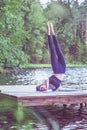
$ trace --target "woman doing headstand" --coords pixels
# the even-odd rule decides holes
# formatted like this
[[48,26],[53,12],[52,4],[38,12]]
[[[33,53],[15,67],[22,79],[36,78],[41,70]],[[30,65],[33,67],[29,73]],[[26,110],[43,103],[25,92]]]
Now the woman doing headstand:
[[63,78],[66,68],[66,64],[64,56],[60,47],[59,42],[54,32],[53,26],[52,23],[48,22],[47,24],[48,40],[50,51],[51,59],[51,63],[54,74],[50,77],[45,82],[38,86],[36,88],[37,91],[48,91],[46,90],[51,89],[53,91],[58,90],[58,89],[61,84],[61,82]]

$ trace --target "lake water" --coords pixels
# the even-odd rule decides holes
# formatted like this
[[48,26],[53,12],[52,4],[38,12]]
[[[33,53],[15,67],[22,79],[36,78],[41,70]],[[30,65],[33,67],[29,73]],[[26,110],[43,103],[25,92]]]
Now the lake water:
[[[20,123],[20,128],[17,128],[17,126],[15,122],[15,118],[13,117],[11,113],[7,113],[7,112],[4,113],[0,112],[0,130],[87,130],[87,106],[86,108],[84,103],[83,106],[84,107],[80,109],[80,104],[72,105],[72,106],[68,104],[67,106],[63,106],[61,103],[61,105],[55,106],[46,106],[32,107],[26,108],[25,117],[21,124]],[[50,69],[44,68],[40,69],[29,69],[17,70],[11,73],[10,72],[6,74],[0,74],[0,85],[23,85],[36,84],[36,85],[41,83],[50,76],[52,75],[52,70],[49,68]],[[65,73],[64,79],[62,83],[62,87],[66,88],[73,89],[87,90],[87,68],[79,67],[81,68],[67,68],[66,75]],[[28,124],[30,119],[32,119],[32,122],[33,128],[31,129],[28,128]],[[27,123],[27,128],[26,126]]]

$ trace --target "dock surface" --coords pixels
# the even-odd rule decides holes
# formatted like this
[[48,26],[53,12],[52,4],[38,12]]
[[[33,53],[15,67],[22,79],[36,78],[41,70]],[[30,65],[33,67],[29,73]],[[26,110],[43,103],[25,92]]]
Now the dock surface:
[[61,89],[60,87],[59,91],[51,92],[53,91],[44,92],[40,92],[36,91],[36,86],[34,85],[16,85],[12,86],[12,85],[10,86],[0,86],[1,94],[5,94],[8,97],[16,97],[18,103],[22,105],[23,106],[35,106],[50,105],[66,104],[74,104],[83,103],[87,103],[87,90],[75,90]]

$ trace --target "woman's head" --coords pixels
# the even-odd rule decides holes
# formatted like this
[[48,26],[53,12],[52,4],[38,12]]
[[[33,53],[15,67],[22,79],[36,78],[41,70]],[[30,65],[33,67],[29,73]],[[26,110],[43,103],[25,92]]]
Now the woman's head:
[[38,86],[36,88],[37,91],[46,91],[46,84],[42,84]]

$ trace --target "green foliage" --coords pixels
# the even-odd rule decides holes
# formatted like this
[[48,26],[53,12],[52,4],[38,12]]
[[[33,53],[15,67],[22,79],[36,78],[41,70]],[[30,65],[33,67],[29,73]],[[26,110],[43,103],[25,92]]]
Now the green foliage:
[[10,43],[10,39],[9,38],[5,39],[3,38],[5,37],[1,37],[0,42],[0,51],[1,49],[0,54],[1,55],[0,60],[1,66],[5,66],[4,67],[12,65],[10,66],[16,66],[20,64],[21,63],[27,63],[27,57],[21,49],[20,50],[21,46],[19,49],[19,45],[18,47]]
[[43,13],[43,9],[40,4],[34,1],[31,2],[33,3],[29,3],[29,1],[26,6],[28,7],[27,10],[27,14],[25,11],[24,19],[25,25],[25,29],[28,30],[28,35],[25,43],[24,46],[25,49],[24,49],[26,53],[30,56],[29,62],[33,63],[37,63],[41,61],[44,55],[43,52],[42,48],[43,48],[45,40],[44,35],[46,30],[45,28],[46,22],[46,18],[45,18]]
[[81,14],[84,18],[85,20],[85,15],[83,15],[86,11],[86,5],[84,1],[79,7],[78,2],[74,1],[70,3],[71,2],[63,1],[52,1],[48,4],[46,8],[43,8],[40,4],[39,0],[25,0],[27,1],[21,0],[1,0],[0,3],[0,31],[1,29],[0,36],[0,65],[1,67],[12,66],[22,66],[29,63],[49,63],[50,56],[49,55],[49,51],[46,42],[47,42],[46,35],[46,22],[51,20],[54,24],[55,29],[56,33],[57,34],[62,48],[68,62],[74,61],[73,56],[75,57],[75,55],[70,55],[70,57],[68,56],[70,51],[70,46],[75,45],[78,51],[77,61],[83,60],[84,63],[86,59],[86,54],[85,45],[83,45],[83,42],[81,36],[81,30],[80,23],[78,22],[76,38],[75,40],[75,31],[74,24],[75,20],[81,17]]
[[[80,17],[81,19],[79,8],[79,6],[81,11],[81,8],[78,3],[77,1],[74,1],[70,3],[71,2],[63,1],[65,2],[59,1],[51,1],[51,3],[49,3],[45,11],[45,16],[46,14],[47,19],[51,20],[54,23],[55,27],[54,25],[56,32],[56,33],[58,36],[58,38],[60,42],[62,49],[66,57],[67,62],[82,62],[82,58],[83,59],[87,59],[85,58],[86,56],[86,51],[84,49],[85,46],[81,39],[81,33],[80,33],[81,31],[79,21]],[[76,35],[75,33],[76,30]],[[78,19],[78,23],[77,21]],[[80,32],[79,30],[80,28]],[[76,36],[76,40],[75,38]],[[86,60],[83,60],[84,61]]]
[[[40,5],[41,4],[35,3],[33,5],[32,3],[31,10],[32,8],[31,13],[31,17],[32,15],[31,19],[33,26],[40,27],[42,27],[44,20],[45,22],[45,17],[43,17],[43,10]],[[38,29],[38,31],[39,31],[39,30]]]
[[73,19],[74,17],[75,19],[80,17],[80,13],[78,9],[78,7],[77,9],[74,5],[71,9]]
[[[23,106],[19,105],[17,111],[16,110],[15,115],[17,122],[17,126],[18,130],[23,128],[22,127],[23,121],[25,125],[25,130],[31,130],[32,128],[31,121],[30,121],[28,116],[28,121],[27,119],[25,113],[26,115],[27,110],[25,110],[25,108]],[[29,117],[29,112],[28,115]],[[26,118],[26,119],[25,120],[25,118]]]
[[46,17],[49,19],[53,21],[57,18],[58,18],[64,19],[65,17],[65,19],[69,17],[70,16],[70,12],[68,8],[66,8],[66,7],[63,3],[57,2],[51,2],[48,6],[47,10],[46,11]]
[[4,73],[4,71],[2,67],[0,67],[0,73]]
[[77,37],[77,41],[76,42],[78,46],[78,53],[79,51],[78,56],[78,61],[83,63],[87,63],[87,51],[85,45],[86,44],[82,42],[80,38],[81,37]]
[[[79,7],[79,10],[82,15],[87,15],[87,0],[84,0]],[[85,17],[84,16],[84,18],[85,18]]]
[[24,29],[24,22],[22,18],[23,14],[23,12],[21,12],[21,6],[22,2],[21,1],[13,0],[14,1],[9,0],[5,1],[6,0],[2,1],[2,5],[1,10],[3,15],[1,15],[1,18],[0,27],[2,31],[1,30],[0,45],[0,56],[1,54],[0,61],[0,65],[5,66],[5,67],[9,65],[14,66],[20,65],[18,64],[25,62],[23,63],[27,62],[27,57],[22,50],[22,46],[23,42],[26,38],[27,33]]
[[18,123],[22,123],[20,122],[23,121],[24,117],[24,113],[23,108],[22,106],[18,106],[18,108],[15,114],[16,118],[16,121],[17,119]]
[[[16,109],[17,103],[15,99],[6,95],[2,93],[0,93],[0,112],[12,111],[13,113],[14,109]],[[9,109],[10,109],[10,110],[9,111]]]

